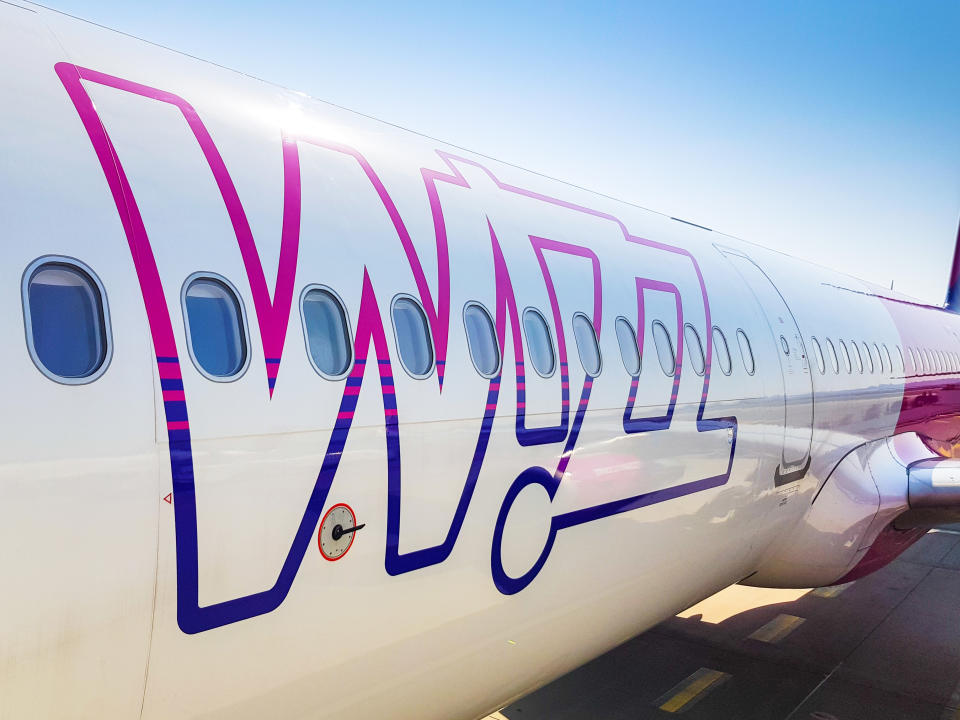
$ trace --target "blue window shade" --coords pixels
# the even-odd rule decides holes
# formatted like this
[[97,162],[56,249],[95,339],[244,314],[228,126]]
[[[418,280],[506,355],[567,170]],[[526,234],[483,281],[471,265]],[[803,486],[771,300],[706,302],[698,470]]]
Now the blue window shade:
[[336,377],[346,372],[349,367],[352,355],[346,314],[339,300],[331,292],[321,289],[312,289],[304,296],[302,308],[304,323],[309,351],[314,365],[321,374]]
[[412,376],[427,376],[433,369],[433,352],[426,318],[418,303],[409,298],[401,297],[395,301],[392,313],[399,355],[402,365]]
[[732,371],[732,361],[728,345],[725,336],[719,327],[714,326],[713,331],[713,343],[714,357],[718,363],[724,375],[730,375]]
[[244,367],[246,360],[246,344],[239,302],[226,284],[211,278],[198,278],[191,283],[185,294],[185,303],[190,334],[190,340],[193,357],[202,370],[212,377],[227,378],[237,375]]
[[705,369],[705,360],[704,353],[700,337],[693,325],[687,323],[684,328],[684,338],[687,354],[695,373],[699,376],[704,375]]
[[528,308],[523,314],[523,326],[526,337],[526,341],[531,363],[538,374],[544,377],[548,377],[552,375],[555,369],[555,355],[550,330],[543,316],[536,309]]
[[102,300],[99,289],[90,277],[80,269],[62,263],[51,263],[42,266],[32,274],[28,286],[28,297],[33,350],[37,359],[50,374],[66,379],[76,379],[91,376],[103,365],[107,355],[106,328]]
[[583,367],[587,375],[595,377],[599,374],[601,367],[601,356],[595,331],[589,319],[584,314],[576,314],[573,319],[572,323],[579,356]]
[[477,303],[471,303],[464,311],[464,322],[470,355],[475,368],[480,375],[487,377],[493,376],[500,367],[500,354],[493,321],[485,308]]
[[641,362],[636,334],[632,325],[624,317],[618,317],[615,326],[619,346],[624,367],[629,375],[638,375],[641,370]]
[[674,376],[676,369],[676,357],[671,337],[668,331],[661,321],[655,320],[652,324],[653,335],[659,362],[664,373],[669,376]]

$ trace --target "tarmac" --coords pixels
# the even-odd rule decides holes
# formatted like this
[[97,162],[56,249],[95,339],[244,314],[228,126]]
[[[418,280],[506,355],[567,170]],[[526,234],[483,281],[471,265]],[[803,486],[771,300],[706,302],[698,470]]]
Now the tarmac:
[[934,529],[887,567],[852,584],[807,590],[774,590],[732,586],[494,714],[487,720],[662,720],[680,715],[689,720],[960,720],[960,524]]

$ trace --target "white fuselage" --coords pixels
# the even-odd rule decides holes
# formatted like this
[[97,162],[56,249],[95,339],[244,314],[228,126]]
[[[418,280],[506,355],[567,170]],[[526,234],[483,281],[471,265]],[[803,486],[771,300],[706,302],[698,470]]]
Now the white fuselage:
[[[475,718],[556,677],[727,585],[751,576],[805,514],[831,472],[852,449],[903,431],[904,390],[922,373],[953,381],[960,325],[954,316],[887,297],[862,282],[724,236],[455,149],[259,81],[37,7],[0,4],[2,259],[0,273],[0,352],[8,411],[0,458],[0,718]],[[25,341],[24,272],[44,256],[80,261],[102,284],[112,346],[107,369],[92,382],[64,384],[38,366]],[[190,278],[210,276],[233,288],[242,307],[244,364],[228,383],[209,377],[195,358],[184,297]],[[344,373],[323,376],[312,359],[302,300],[311,288],[333,291],[348,317],[350,361]],[[399,358],[393,308],[405,296],[421,307],[429,329],[430,368],[414,373]],[[471,302],[485,306],[494,322],[499,369],[484,377],[472,363],[462,316]],[[331,563],[318,546],[321,519],[341,502],[363,523],[348,551]],[[557,368],[544,378],[532,366],[523,318],[531,307],[547,320]],[[602,367],[587,376],[571,323],[580,312],[597,331]],[[865,370],[813,354],[811,339],[856,342]],[[930,374],[898,359],[909,345],[943,350],[948,362]],[[643,363],[637,374],[626,367],[615,328],[619,317],[634,327]],[[653,329],[656,320],[667,330],[679,363],[667,373]],[[737,331],[749,339],[751,373]],[[701,372],[690,331],[703,348]]]

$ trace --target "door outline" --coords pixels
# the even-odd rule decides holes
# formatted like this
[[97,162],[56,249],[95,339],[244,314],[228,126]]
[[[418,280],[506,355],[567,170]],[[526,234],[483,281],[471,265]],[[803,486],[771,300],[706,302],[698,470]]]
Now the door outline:
[[[742,279],[759,306],[763,318],[771,335],[771,340],[777,355],[784,395],[783,422],[784,437],[781,446],[781,458],[775,473],[775,487],[797,481],[805,476],[810,468],[815,410],[815,399],[809,357],[799,326],[793,313],[779,289],[759,264],[744,252],[716,244],[716,248]],[[735,258],[748,262],[767,282],[781,302],[788,318],[792,325],[801,354],[801,372],[806,375],[806,383],[791,382],[794,373],[785,366],[785,358],[790,354],[780,346],[784,336],[781,329],[776,329],[771,321],[769,311],[755,286],[755,280],[742,271]],[[790,428],[788,403],[792,394],[809,400],[809,421],[806,427],[809,431],[804,456],[800,461],[789,462],[784,454],[787,448],[786,436]]]

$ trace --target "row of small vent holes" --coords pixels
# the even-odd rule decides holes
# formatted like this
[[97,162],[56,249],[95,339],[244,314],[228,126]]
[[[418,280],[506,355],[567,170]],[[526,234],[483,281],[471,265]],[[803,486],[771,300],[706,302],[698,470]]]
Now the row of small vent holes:
[[[896,355],[892,354],[887,345],[875,343],[871,346],[866,342],[849,341],[849,348],[846,342],[842,340],[836,341],[840,348],[839,354],[833,341],[829,338],[825,339],[826,353],[817,337],[811,337],[811,344],[818,369],[821,374],[826,374],[831,368],[835,374],[841,374],[841,357],[843,369],[849,374],[855,370],[860,373],[878,373],[931,374],[960,372],[960,355],[956,352],[907,347],[906,357],[899,345],[895,345]],[[898,362],[898,368],[894,368],[894,357]]]
[[[112,355],[112,339],[106,295],[102,283],[91,269],[75,259],[47,256],[32,263],[25,274],[22,292],[29,350],[36,365],[51,379],[68,385],[93,382],[106,370]],[[241,376],[249,363],[246,315],[237,291],[225,277],[200,272],[187,279],[181,295],[190,355],[199,371],[213,381],[229,382]],[[353,361],[349,324],[343,302],[331,288],[311,284],[300,295],[301,316],[310,360],[319,375],[338,380],[348,373]],[[420,303],[411,296],[400,295],[393,299],[391,311],[396,342],[403,367],[415,379],[431,376],[435,364],[429,324]],[[501,361],[493,320],[484,305],[472,301],[464,307],[463,320],[472,361],[479,375],[493,378],[500,370]],[[522,320],[531,365],[540,376],[552,377],[557,366],[551,329],[541,311],[527,307]],[[601,372],[601,356],[593,324],[584,313],[576,313],[571,321],[580,359],[587,374],[594,377]],[[638,375],[642,368],[635,329],[624,316],[616,319],[616,332],[624,367],[630,375]],[[650,325],[661,369],[671,378],[676,372],[676,356],[670,330],[657,319]],[[688,358],[698,376],[704,373],[704,355],[700,335],[689,323],[683,329]],[[733,365],[726,337],[718,327],[712,328],[717,364],[724,374],[732,374]],[[751,376],[756,370],[751,344],[743,330],[736,332],[743,368]]]

